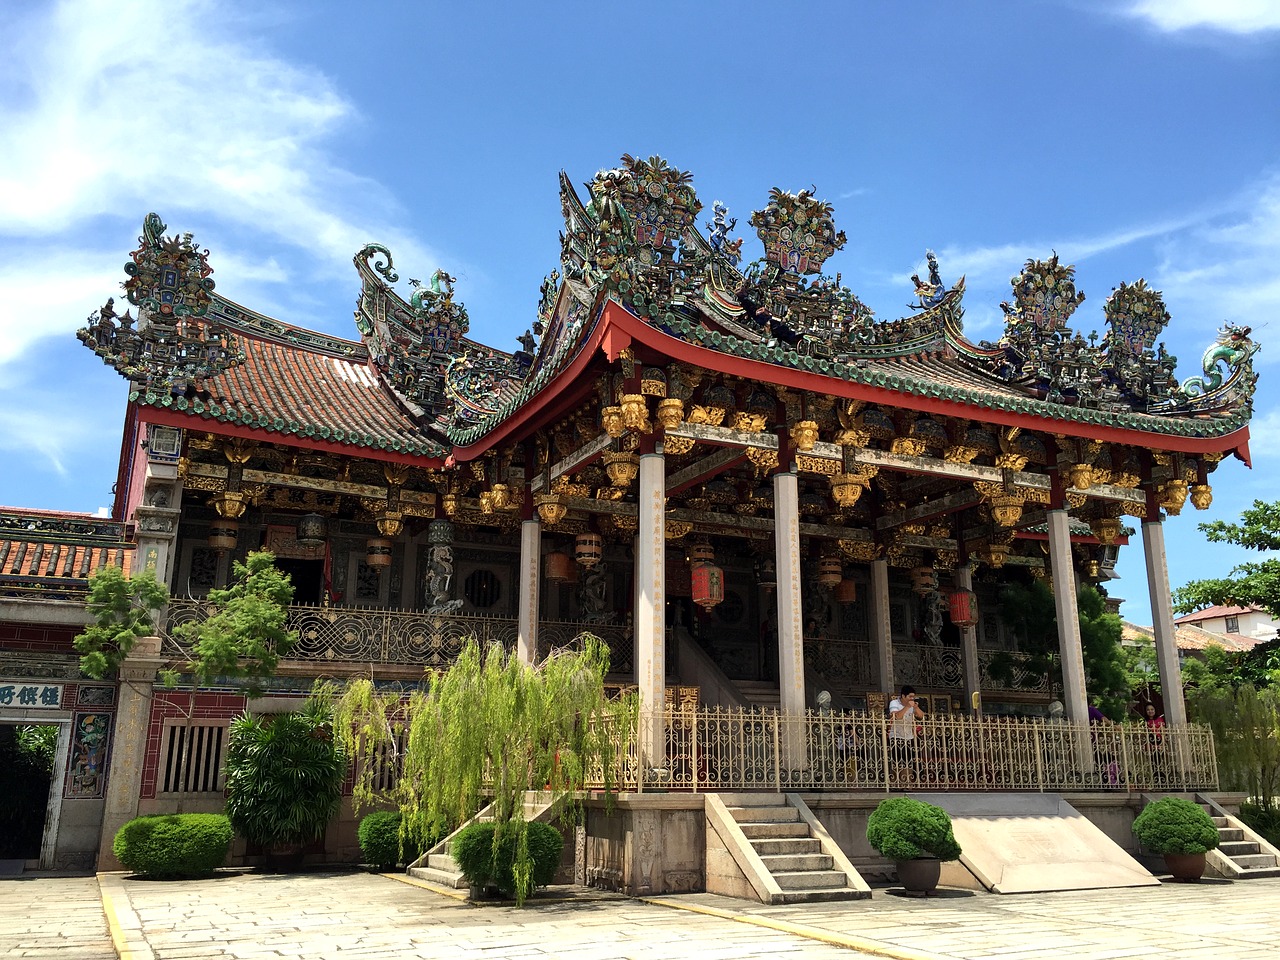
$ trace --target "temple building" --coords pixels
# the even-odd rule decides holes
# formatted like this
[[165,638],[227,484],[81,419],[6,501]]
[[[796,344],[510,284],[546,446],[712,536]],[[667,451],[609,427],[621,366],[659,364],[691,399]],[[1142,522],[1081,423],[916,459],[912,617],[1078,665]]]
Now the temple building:
[[[152,570],[171,590],[168,625],[203,616],[202,600],[249,550],[270,549],[293,580],[298,645],[273,680],[270,699],[300,694],[317,675],[412,682],[450,661],[466,636],[506,643],[530,662],[588,630],[609,643],[614,683],[638,688],[642,712],[634,751],[636,787],[683,776],[692,789],[744,789],[746,774],[721,779],[697,751],[678,772],[683,735],[670,724],[671,712],[748,709],[792,719],[823,711],[882,720],[887,699],[905,681],[915,685],[935,718],[1041,717],[1059,699],[1068,723],[1085,724],[1089,699],[1075,603],[1080,582],[1104,583],[1131,526],[1141,529],[1168,725],[1185,725],[1162,530],[1167,517],[1211,503],[1211,476],[1227,456],[1247,462],[1255,345],[1247,327],[1225,326],[1197,369],[1181,378],[1159,338],[1170,318],[1158,290],[1121,282],[1103,302],[1103,334],[1084,334],[1068,325],[1086,297],[1058,257],[1028,260],[1013,279],[999,340],[974,342],[963,332],[965,278],[947,276],[931,253],[908,316],[881,320],[824,264],[846,243],[829,205],[807,191],[774,190],[748,220],[761,245],[752,261],[719,201],[706,219],[689,175],[662,160],[627,157],[579,190],[561,174],[561,260],[543,282],[537,315],[516,323],[518,349],[508,351],[471,340],[464,292],[444,270],[398,289],[400,265],[376,242],[354,254],[360,290],[350,339],[288,325],[216,293],[212,254],[150,213],[125,268],[124,308],[108,299],[77,336],[130,383],[114,512],[136,569]],[[136,680],[119,688],[103,838],[136,813],[221,800],[216,768],[190,792],[187,780],[245,699],[235,690],[170,691]],[[1060,675],[1024,666],[1018,633],[999,616],[1001,584],[1048,581],[1056,602]],[[874,758],[849,782],[809,778],[804,742],[785,735],[764,765],[801,787],[885,788],[888,764]],[[162,651],[131,669],[156,671]]]

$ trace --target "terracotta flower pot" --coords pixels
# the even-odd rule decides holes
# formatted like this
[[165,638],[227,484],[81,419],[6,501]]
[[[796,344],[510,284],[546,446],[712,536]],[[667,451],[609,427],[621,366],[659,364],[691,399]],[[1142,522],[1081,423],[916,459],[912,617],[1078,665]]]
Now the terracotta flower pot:
[[1163,855],[1166,866],[1174,880],[1185,882],[1195,882],[1202,878],[1206,865],[1206,857],[1205,853],[1187,854],[1170,854]]
[[926,896],[935,892],[940,876],[941,861],[931,856],[896,862],[899,881],[909,895],[920,897]]

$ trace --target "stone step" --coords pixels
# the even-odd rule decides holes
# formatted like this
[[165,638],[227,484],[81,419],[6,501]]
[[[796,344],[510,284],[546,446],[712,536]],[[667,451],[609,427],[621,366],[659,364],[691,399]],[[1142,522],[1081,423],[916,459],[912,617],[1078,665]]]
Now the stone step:
[[447,888],[460,889],[467,887],[467,882],[460,872],[449,872],[430,867],[415,867],[408,870],[408,874],[415,878],[433,883]]
[[742,823],[779,822],[793,822],[801,819],[799,811],[795,807],[785,806],[759,807],[728,807],[729,811],[736,821]]
[[1271,866],[1246,869],[1242,871],[1235,879],[1254,879],[1280,877],[1280,866]]
[[782,890],[787,891],[809,890],[816,888],[825,888],[829,889],[841,887],[846,884],[846,877],[842,872],[831,870],[815,870],[811,871],[798,871],[775,873],[773,875],[775,881]]
[[745,836],[750,840],[769,838],[774,839],[804,837],[809,837],[809,825],[804,822],[778,822],[751,822],[739,823],[739,827]]
[[1225,828],[1223,827],[1229,828],[1229,822],[1227,817],[1215,815],[1211,817],[1215,825],[1220,829]]
[[1234,859],[1239,855],[1257,854],[1260,853],[1259,843],[1252,841],[1248,841],[1240,839],[1221,842],[1218,848],[1224,855]]
[[799,872],[828,871],[832,869],[833,861],[830,855],[819,853],[803,853],[799,854],[771,855],[761,857],[762,861],[771,874],[776,877],[780,874]]
[[816,853],[821,852],[821,844],[818,840],[811,837],[797,837],[793,838],[761,838],[752,840],[752,845],[761,857]]
[[1270,854],[1246,854],[1229,858],[1240,867],[1245,869],[1277,867],[1276,858]]
[[1244,839],[1244,832],[1241,828],[1221,827],[1218,830],[1221,842],[1227,842],[1240,841]]
[[779,807],[788,805],[781,794],[765,792],[757,793],[744,793],[723,793],[719,794],[721,801],[729,808],[758,807]]
[[803,890],[785,891],[780,895],[776,897],[775,902],[785,904],[815,902],[823,902],[867,899],[870,895],[869,891],[865,892],[842,886],[812,888]]
[[458,866],[451,855],[445,853],[429,854],[425,867],[444,872],[451,872],[455,873],[460,872]]

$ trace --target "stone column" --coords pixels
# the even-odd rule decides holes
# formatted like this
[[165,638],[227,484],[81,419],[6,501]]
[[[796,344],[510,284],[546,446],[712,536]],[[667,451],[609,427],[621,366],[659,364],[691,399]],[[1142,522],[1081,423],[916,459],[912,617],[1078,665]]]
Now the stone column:
[[[963,667],[964,671],[967,709],[971,710],[975,715],[981,713],[981,675],[977,645],[977,624],[960,628]],[[966,564],[957,568],[955,577],[957,587],[962,590],[972,591],[972,564]]]
[[113,854],[112,843],[119,828],[137,816],[153,696],[154,680],[164,661],[160,654],[160,637],[141,637],[119,669],[118,702],[106,788],[100,847],[97,869],[101,871],[122,870],[123,866]]
[[521,549],[519,563],[519,598],[517,647],[519,659],[525,664],[532,665],[536,662],[538,646],[537,636],[541,554],[541,524],[537,518],[523,520],[521,528]]
[[1156,650],[1166,722],[1170,724],[1184,724],[1187,720],[1175,634],[1162,519],[1155,519],[1142,522],[1143,544]]
[[786,714],[797,717],[802,716],[806,708],[804,672],[802,608],[802,592],[799,541],[798,479],[795,473],[785,472],[774,475],[775,537],[778,612],[778,660],[781,710]]
[[870,636],[875,649],[877,672],[878,689],[891,694],[896,689],[895,684],[889,591],[888,564],[886,560],[880,559],[871,562]]
[[1051,509],[1047,513],[1050,554],[1063,677],[1065,709],[1068,720],[1077,723],[1088,723],[1088,705],[1084,671],[1068,513],[1065,509]]
[[640,456],[635,612],[636,670],[640,696],[642,772],[652,769],[664,769],[666,760],[665,703],[665,461],[661,453],[647,453]]

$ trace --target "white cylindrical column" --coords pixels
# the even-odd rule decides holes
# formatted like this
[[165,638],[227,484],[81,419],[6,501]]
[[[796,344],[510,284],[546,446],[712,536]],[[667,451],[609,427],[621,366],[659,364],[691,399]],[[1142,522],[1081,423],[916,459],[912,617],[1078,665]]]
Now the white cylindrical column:
[[1159,673],[1164,704],[1165,721],[1170,724],[1182,724],[1186,722],[1186,710],[1177,650],[1162,519],[1143,521],[1142,531],[1146,569]]
[[640,456],[637,551],[636,556],[636,605],[635,610],[636,668],[640,699],[641,722],[641,747],[645,770],[665,769],[665,563],[665,465],[663,454],[651,453]]
[[1062,666],[1065,708],[1069,721],[1083,724],[1088,722],[1088,707],[1077,602],[1068,513],[1062,508],[1047,511],[1050,558],[1055,598],[1057,624]]
[[896,689],[895,683],[889,592],[888,562],[881,559],[871,562],[871,577],[870,634],[875,648],[878,680],[878,689],[891,695]]
[[536,518],[523,521],[521,528],[521,549],[519,563],[519,595],[517,648],[520,661],[528,665],[535,664],[537,657],[537,627],[538,623],[541,551],[540,521]]
[[[977,645],[977,624],[959,627],[966,692],[966,705],[975,715],[981,711],[980,691],[981,687],[981,676]],[[957,587],[962,590],[972,591],[972,565],[966,564],[957,568],[955,578]]]
[[775,548],[776,552],[778,620],[778,664],[781,710],[788,715],[800,718],[806,709],[803,646],[802,599],[799,535],[798,478],[795,473],[785,472],[774,475]]

